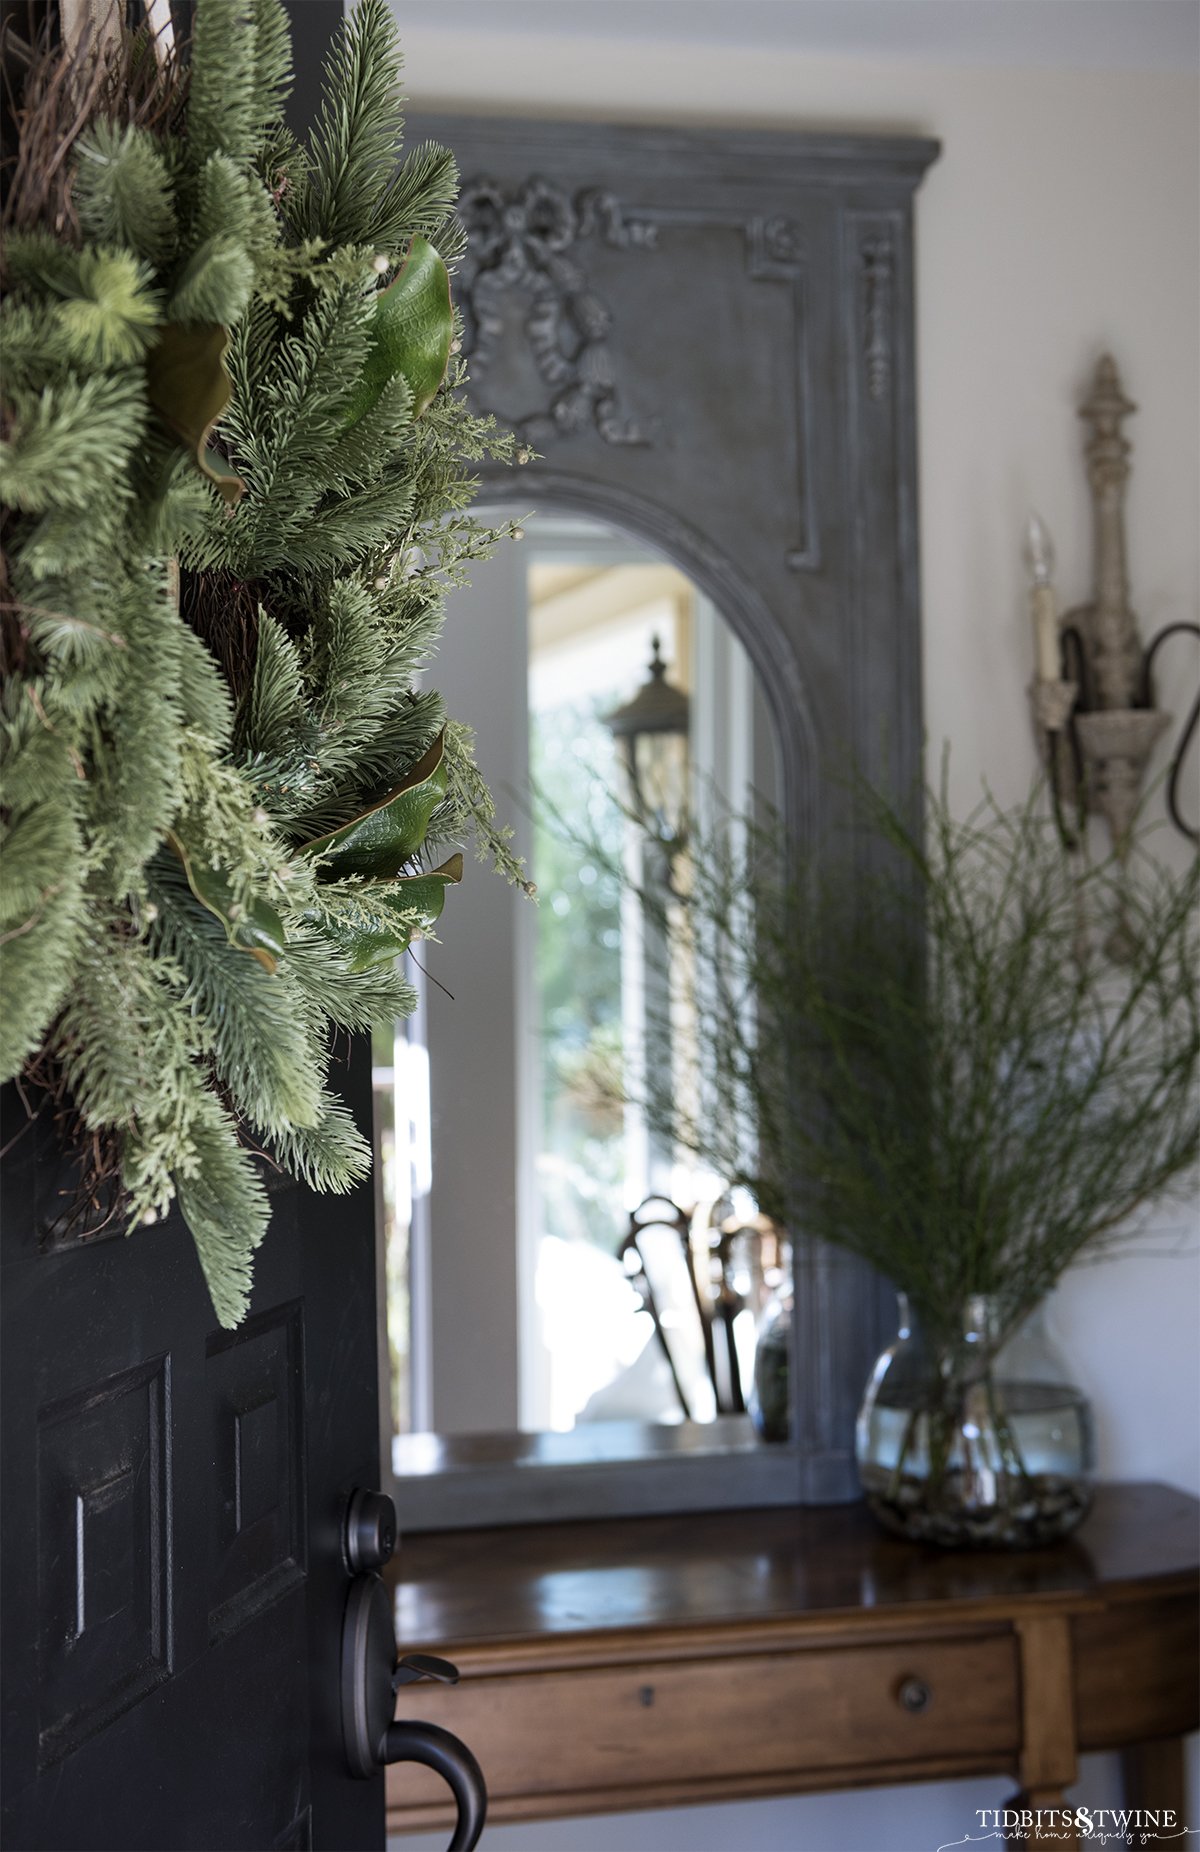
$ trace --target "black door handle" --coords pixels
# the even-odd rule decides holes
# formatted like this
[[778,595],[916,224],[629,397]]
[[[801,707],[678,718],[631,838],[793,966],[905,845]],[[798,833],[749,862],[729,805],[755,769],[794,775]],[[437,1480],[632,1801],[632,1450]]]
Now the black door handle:
[[447,1662],[417,1657],[397,1663],[390,1600],[382,1580],[372,1572],[356,1576],[350,1586],[343,1626],[341,1674],[343,1732],[347,1761],[353,1774],[366,1779],[391,1763],[414,1760],[437,1771],[450,1787],[457,1805],[457,1824],[447,1852],[472,1852],[482,1831],[487,1811],[487,1787],[475,1756],[456,1736],[434,1724],[393,1721],[394,1686],[427,1676],[452,1682],[458,1675]]
[[447,1852],[472,1852],[482,1832],[486,1817],[487,1792],[483,1774],[475,1757],[462,1741],[440,1726],[416,1722],[390,1724],[384,1740],[382,1761],[387,1764],[409,1761],[420,1763],[436,1771],[448,1784],[456,1800],[458,1819]]

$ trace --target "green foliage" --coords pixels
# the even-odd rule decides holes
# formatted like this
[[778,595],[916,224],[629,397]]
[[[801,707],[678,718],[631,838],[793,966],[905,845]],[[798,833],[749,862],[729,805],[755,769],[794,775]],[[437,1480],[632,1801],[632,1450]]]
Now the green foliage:
[[213,483],[228,505],[238,501],[245,489],[243,481],[209,445],[214,425],[228,407],[231,389],[226,360],[229,343],[227,330],[219,323],[188,323],[176,320],[167,323],[147,358],[146,393],[163,426],[173,433],[201,474]]
[[[824,866],[797,866],[779,820],[726,817],[714,828],[694,828],[669,901],[649,889],[643,896],[669,949],[672,1009],[683,1011],[706,1058],[698,1096],[685,1102],[650,1071],[644,1103],[653,1126],[756,1195],[762,1207],[798,1231],[864,1256],[913,1298],[932,1334],[957,1335],[967,1295],[994,1295],[1004,1332],[1014,1329],[1081,1251],[1105,1245],[1147,1204],[1185,1188],[1200,1152],[1200,1002],[1196,982],[1200,860],[1176,875],[1133,842],[1130,861],[1081,862],[1064,856],[1056,827],[1035,796],[1011,813],[986,800],[965,822],[951,815],[944,794],[928,793],[923,836],[884,798],[863,790],[856,845]],[[1117,920],[1130,956],[1114,965],[1104,953]]]
[[[59,1006],[70,983],[84,917],[83,848],[74,768],[51,734],[43,733],[13,749],[17,729],[5,728],[9,778],[2,798],[8,818],[0,835],[0,968],[3,974],[5,1008],[0,1014],[0,1071],[16,1073],[39,1046],[47,1023]],[[18,791],[24,795],[24,803],[11,801]]]
[[10,286],[16,289],[40,292],[49,299],[70,297],[79,292],[80,254],[72,246],[65,244],[52,232],[44,230],[10,232],[6,240],[5,256]]
[[10,436],[0,444],[0,499],[7,506],[33,515],[59,509],[78,516],[96,510],[106,519],[105,503],[126,498],[130,458],[145,420],[144,387],[132,370],[119,373],[70,379],[60,386],[46,386],[35,396],[18,390],[12,397]]
[[448,274],[442,259],[426,238],[413,236],[403,267],[389,287],[378,295],[370,325],[370,341],[358,390],[349,407],[348,423],[357,423],[395,379],[402,378],[409,389],[411,414],[419,417],[430,405],[442,383],[449,362],[454,329]]
[[384,251],[395,251],[412,233],[436,241],[444,257],[456,255],[447,221],[454,210],[458,189],[458,170],[452,153],[432,142],[416,146],[406,157],[392,179],[377,215],[374,231],[375,240]]
[[318,1122],[323,1064],[291,974],[284,969],[271,973],[229,940],[220,923],[206,910],[188,905],[178,875],[165,856],[151,871],[149,892],[159,911],[152,933],[153,948],[176,966],[183,979],[182,1000],[200,1026],[238,1111],[251,1123],[273,1133],[292,1124],[310,1127]]
[[177,279],[166,310],[172,321],[187,324],[229,324],[238,320],[250,299],[255,279],[253,258],[243,242],[234,237],[216,233],[195,250]]
[[386,0],[362,0],[334,51],[323,103],[311,144],[311,175],[299,195],[296,216],[304,230],[333,244],[378,244],[396,168],[396,126],[401,112],[400,57],[395,27]]
[[252,0],[251,11],[254,25],[252,102],[260,152],[263,144],[278,128],[283,108],[292,87],[292,60],[291,41],[287,18],[277,0]]
[[191,56],[192,62],[186,135],[179,150],[193,173],[203,167],[211,156],[223,154],[242,164],[254,158],[260,129],[273,112],[272,101],[259,90],[258,10],[246,0],[206,0],[196,8]]
[[104,724],[90,730],[89,801],[96,851],[114,895],[129,891],[175,817],[179,802],[180,752],[183,724],[183,633],[166,594],[165,574],[156,585],[149,575],[113,587],[111,617],[123,646],[110,652],[115,684],[114,698],[105,704]]
[[[198,0],[186,92],[127,45],[138,110],[100,85],[93,118],[74,122],[62,143],[80,235],[51,226],[9,233],[0,326],[6,353],[0,470],[6,541],[1,616],[0,787],[5,864],[0,911],[0,1074],[59,1066],[86,1131],[115,1152],[130,1226],[183,1210],[221,1323],[242,1317],[268,1213],[262,1166],[274,1160],[316,1189],[347,1190],[366,1173],[371,1152],[328,1083],[330,1029],[377,1029],[414,1005],[394,955],[437,916],[462,859],[424,870],[424,843],[471,828],[513,870],[462,731],[448,729],[438,694],[415,684],[433,654],[448,591],[500,535],[463,514],[480,457],[511,458],[514,446],[456,396],[462,369],[442,383],[453,327],[442,257],[422,243],[408,284],[392,282],[406,254],[442,229],[453,206],[454,164],[444,152],[422,147],[400,165],[399,60],[387,5],[366,0],[340,35],[311,151],[299,147],[281,122],[291,51],[279,0]],[[395,315],[414,279],[421,281],[422,315]]]
[[150,134],[143,130],[100,119],[79,142],[74,198],[84,232],[98,244],[122,247],[154,268],[163,268],[175,249],[178,232],[171,177],[166,160]]
[[528,898],[535,898],[536,886],[524,876],[524,865],[510,848],[511,828],[497,824],[494,800],[474,760],[472,730],[462,724],[451,722],[445,727],[445,754],[448,771],[447,797],[431,819],[428,840],[441,844],[470,834],[474,840],[478,859],[489,864],[511,884],[522,888]]
[[323,1098],[323,1112],[316,1125],[310,1128],[286,1127],[270,1141],[276,1155],[285,1168],[314,1189],[344,1194],[370,1171],[371,1147],[358,1131],[347,1108],[336,1098],[327,1094]]
[[60,304],[54,313],[70,359],[84,367],[106,368],[136,365],[152,340],[159,317],[157,300],[149,290],[150,270],[127,253],[99,251],[80,253],[78,277],[79,294]]
[[222,1323],[236,1323],[247,1308],[251,1255],[262,1238],[268,1219],[265,1191],[248,1152],[240,1148],[234,1126],[208,1083],[202,1060],[211,1052],[206,1033],[181,1003],[186,974],[164,957],[151,957],[146,942],[130,933],[128,920],[115,911],[81,942],[75,980],[56,1029],[54,1045],[85,1123],[91,1130],[116,1132],[121,1144],[121,1180],[128,1195],[131,1224],[156,1221],[177,1196],[191,1228],[217,1316]]
[[306,855],[315,858],[321,873],[335,879],[355,875],[394,877],[410,862],[425,839],[431,817],[446,792],[443,739],[440,733],[429,749],[397,785],[347,823],[302,845]]
[[176,1189],[180,1208],[191,1230],[218,1322],[227,1327],[237,1326],[247,1309],[252,1281],[252,1255],[266,1233],[270,1214],[264,1185],[248,1152],[239,1145],[236,1135],[211,1092],[198,1097],[196,1117],[191,1128],[192,1165],[178,1174]]

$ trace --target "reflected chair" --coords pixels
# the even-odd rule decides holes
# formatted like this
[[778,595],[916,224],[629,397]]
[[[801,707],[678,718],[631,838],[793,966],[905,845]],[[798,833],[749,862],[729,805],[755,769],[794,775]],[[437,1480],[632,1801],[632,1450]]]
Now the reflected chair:
[[662,1196],[648,1196],[632,1213],[617,1254],[651,1318],[685,1420],[710,1420],[719,1412],[711,1363],[712,1345],[711,1322],[692,1261],[690,1215],[678,1205]]
[[738,1342],[737,1322],[745,1312],[755,1319],[788,1266],[788,1250],[778,1226],[765,1216],[736,1216],[727,1200],[702,1204],[690,1213],[664,1196],[649,1196],[633,1212],[617,1253],[651,1318],[685,1420],[709,1421],[719,1415],[745,1413],[752,1358]]

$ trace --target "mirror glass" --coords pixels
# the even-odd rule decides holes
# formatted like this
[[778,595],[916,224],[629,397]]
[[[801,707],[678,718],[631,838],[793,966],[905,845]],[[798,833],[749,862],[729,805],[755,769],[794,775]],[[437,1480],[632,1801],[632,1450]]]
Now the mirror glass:
[[[392,1421],[396,1434],[583,1433],[620,1451],[643,1429],[737,1426],[744,1445],[756,1323],[785,1280],[787,1256],[744,1199],[651,1127],[628,1097],[644,1062],[666,1063],[677,1088],[703,1086],[703,1058],[686,1015],[665,993],[661,932],[637,891],[687,879],[682,817],[712,800],[744,811],[757,792],[774,802],[777,776],[774,730],[747,654],[718,610],[677,567],[636,539],[590,519],[540,515],[526,521],[524,540],[481,569],[457,600],[434,675],[451,711],[478,728],[480,764],[514,830],[539,894],[536,906],[480,868],[449,898],[440,944],[418,947],[410,965],[422,999],[416,1015],[375,1046],[379,1208],[385,1237]],[[420,1461],[410,1438],[404,1469]]]

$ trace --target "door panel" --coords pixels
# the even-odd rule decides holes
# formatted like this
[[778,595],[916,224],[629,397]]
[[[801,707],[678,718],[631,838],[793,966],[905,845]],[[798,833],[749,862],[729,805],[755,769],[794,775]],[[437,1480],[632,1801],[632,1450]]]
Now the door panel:
[[[373,1203],[370,1185],[333,1202],[291,1185],[273,1196],[273,1224],[259,1256],[250,1316],[236,1333],[217,1329],[188,1232],[177,1217],[134,1234],[50,1245],[65,1175],[50,1123],[29,1124],[13,1091],[5,1099],[3,1201],[5,1844],[11,1847],[374,1847],[382,1844],[382,1781],[351,1778],[342,1747],[337,1653],[348,1585],[341,1529],[351,1490],[378,1482]],[[369,1125],[369,1051],[364,1047],[339,1077]]]
[[246,1323],[240,1330],[208,1337],[205,1368],[213,1478],[208,1517],[209,1637],[212,1643],[238,1628],[290,1590],[304,1583],[305,1564],[303,1304],[299,1301],[279,1306]]

